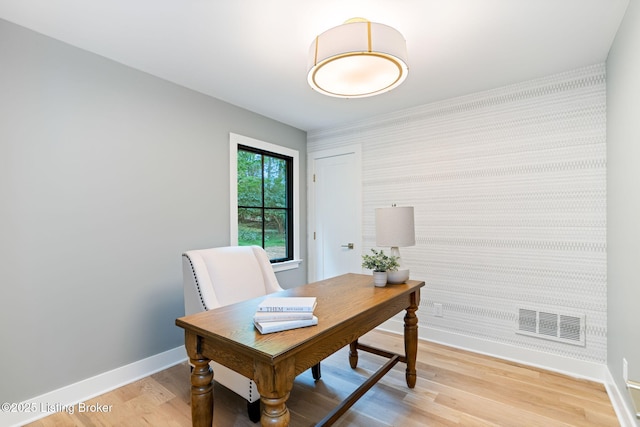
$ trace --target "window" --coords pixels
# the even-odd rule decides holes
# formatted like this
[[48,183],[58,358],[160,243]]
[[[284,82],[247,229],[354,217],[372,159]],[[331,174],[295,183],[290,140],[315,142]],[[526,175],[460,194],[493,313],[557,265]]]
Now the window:
[[239,144],[237,156],[238,225],[238,242],[239,246],[255,245],[262,246],[267,252],[272,262],[287,261],[293,259],[292,242],[292,227],[293,223],[291,203],[292,197],[292,158],[261,150]]
[[231,133],[230,141],[231,165],[231,242],[238,245],[256,245],[264,247],[273,264],[276,271],[297,267],[299,263],[297,234],[298,220],[297,198],[298,187],[297,183],[298,155],[297,151]]

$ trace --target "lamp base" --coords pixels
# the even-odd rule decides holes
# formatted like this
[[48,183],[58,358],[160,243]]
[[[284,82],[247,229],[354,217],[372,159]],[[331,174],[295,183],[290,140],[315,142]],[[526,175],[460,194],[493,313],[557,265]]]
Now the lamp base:
[[405,270],[389,271],[387,273],[387,283],[392,284],[401,284],[406,282],[409,278],[409,269],[403,269]]

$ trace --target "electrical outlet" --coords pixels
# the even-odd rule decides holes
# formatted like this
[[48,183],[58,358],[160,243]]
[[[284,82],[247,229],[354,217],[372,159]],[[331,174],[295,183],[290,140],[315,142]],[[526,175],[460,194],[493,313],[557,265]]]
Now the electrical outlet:
[[434,315],[437,317],[443,317],[443,307],[442,303],[434,303]]
[[623,380],[626,382],[624,383],[628,382],[628,364],[626,358],[623,358],[622,363],[623,361],[623,368],[622,372],[623,376]]

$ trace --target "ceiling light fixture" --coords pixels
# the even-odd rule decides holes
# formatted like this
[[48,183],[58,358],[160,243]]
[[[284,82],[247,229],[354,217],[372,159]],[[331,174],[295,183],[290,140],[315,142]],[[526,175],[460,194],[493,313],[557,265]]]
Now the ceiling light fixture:
[[341,25],[330,29],[316,37],[309,48],[308,81],[312,88],[326,95],[343,98],[356,98],[372,96],[386,92],[398,86],[406,79],[408,71],[406,42],[401,33],[389,26],[378,23],[374,23],[362,18],[353,18]]

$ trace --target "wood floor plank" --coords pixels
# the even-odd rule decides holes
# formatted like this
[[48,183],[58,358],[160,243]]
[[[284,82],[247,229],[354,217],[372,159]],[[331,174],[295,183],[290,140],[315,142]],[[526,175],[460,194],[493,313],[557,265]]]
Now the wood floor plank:
[[[496,427],[500,426],[553,427],[606,427],[619,425],[604,386],[600,384],[441,345],[421,341],[418,347],[417,380],[415,389],[407,389],[403,363],[398,364],[335,423],[336,427],[360,426],[373,427],[424,427]],[[65,427],[126,426],[186,427],[191,426],[189,365],[183,363],[85,402],[112,405],[113,410],[105,413],[57,413],[32,423],[30,427]],[[312,427],[386,361],[382,357],[360,352],[358,367],[352,370],[348,362],[348,348],[344,348],[322,362],[322,379],[316,383],[308,371],[297,377],[288,403],[292,427]],[[257,427],[247,417],[246,400],[216,383],[214,389],[215,406],[214,425],[221,427]],[[403,337],[375,330],[362,338],[360,342],[403,353]]]

